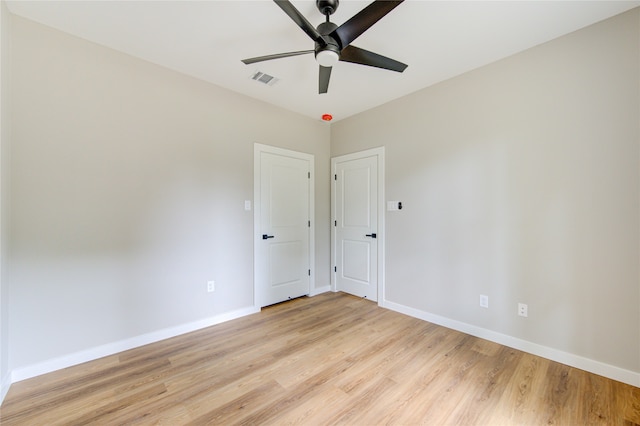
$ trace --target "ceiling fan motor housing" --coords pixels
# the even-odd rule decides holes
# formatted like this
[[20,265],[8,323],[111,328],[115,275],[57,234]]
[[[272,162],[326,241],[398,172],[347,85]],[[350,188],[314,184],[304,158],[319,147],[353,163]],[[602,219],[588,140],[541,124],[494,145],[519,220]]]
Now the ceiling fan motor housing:
[[339,4],[339,0],[316,0],[316,5],[319,11],[325,16],[333,14],[336,10]]

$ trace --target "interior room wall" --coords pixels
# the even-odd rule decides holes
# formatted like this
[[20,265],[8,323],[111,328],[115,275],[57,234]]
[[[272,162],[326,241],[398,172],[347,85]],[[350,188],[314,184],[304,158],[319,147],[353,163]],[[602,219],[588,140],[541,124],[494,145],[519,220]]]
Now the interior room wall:
[[[416,313],[425,314],[551,349],[557,354],[571,354],[627,372],[640,372],[640,341],[639,226],[640,11],[636,9],[334,124],[331,130],[332,157],[382,145],[386,146],[386,200],[402,200],[403,210],[386,213],[386,301]],[[528,303],[528,318],[516,315],[518,302]],[[489,308],[479,307],[480,294],[489,296]]]
[[[253,147],[255,142],[314,154],[316,175],[316,288],[329,286],[329,128],[326,124],[254,100],[23,19],[12,16],[12,91],[11,248],[10,367],[15,371],[81,351],[253,307],[253,211],[244,211],[244,201],[253,199]],[[206,293],[207,280],[216,280],[216,292]]]
[[4,397],[10,385],[10,378],[8,362],[9,333],[8,324],[8,264],[7,259],[9,188],[9,149],[10,127],[10,117],[9,113],[10,93],[9,77],[10,16],[4,0],[0,0],[0,403]]

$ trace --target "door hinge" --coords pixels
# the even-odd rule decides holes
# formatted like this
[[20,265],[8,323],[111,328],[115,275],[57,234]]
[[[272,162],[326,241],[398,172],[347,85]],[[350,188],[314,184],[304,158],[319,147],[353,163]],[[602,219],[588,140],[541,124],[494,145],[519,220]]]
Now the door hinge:
[[311,276],[311,272],[309,268],[308,273],[308,275]]
[[337,220],[334,221],[334,226],[337,227]]
[[334,272],[337,272],[337,266],[334,266]]
[[337,180],[337,174],[334,174],[334,180],[338,181]]
[[308,221],[308,222],[308,226],[310,229],[311,225],[310,221]]
[[308,179],[310,179],[311,175],[310,176],[310,172],[308,172]]

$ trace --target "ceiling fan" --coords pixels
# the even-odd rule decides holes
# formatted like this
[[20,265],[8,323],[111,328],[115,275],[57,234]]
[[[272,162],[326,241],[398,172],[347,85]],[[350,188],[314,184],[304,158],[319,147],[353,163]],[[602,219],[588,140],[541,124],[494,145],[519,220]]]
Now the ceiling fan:
[[339,26],[329,21],[329,17],[335,12],[339,4],[339,0],[316,0],[316,5],[319,11],[326,17],[326,21],[322,23],[316,28],[301,14],[289,0],[273,0],[315,43],[315,49],[275,54],[245,59],[241,61],[246,64],[306,54],[314,53],[319,66],[319,94],[327,93],[332,67],[339,61],[355,63],[399,72],[403,72],[407,67],[407,65],[392,59],[351,45],[353,41],[388,13],[405,0],[375,0],[343,24]]

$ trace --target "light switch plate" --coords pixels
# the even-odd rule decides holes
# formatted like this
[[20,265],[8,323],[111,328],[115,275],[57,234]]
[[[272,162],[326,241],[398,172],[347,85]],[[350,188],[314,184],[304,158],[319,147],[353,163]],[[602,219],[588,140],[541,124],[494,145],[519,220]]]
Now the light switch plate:
[[489,307],[489,297],[486,295],[480,295],[480,302],[479,300],[480,307],[487,308]]

